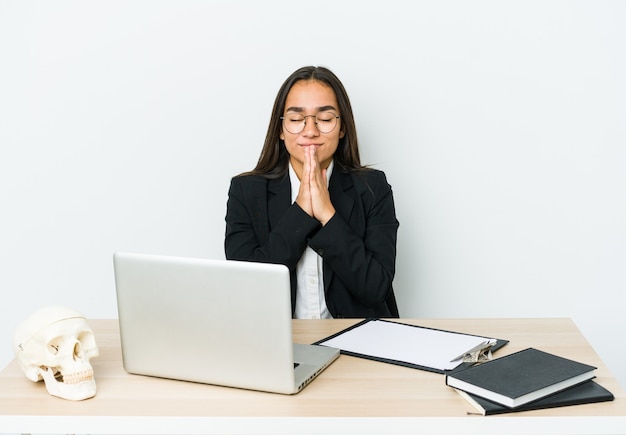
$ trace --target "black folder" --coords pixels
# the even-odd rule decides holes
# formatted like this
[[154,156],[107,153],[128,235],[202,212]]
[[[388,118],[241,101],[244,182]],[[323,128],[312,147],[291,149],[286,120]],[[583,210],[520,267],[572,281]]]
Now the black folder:
[[[441,374],[444,374],[463,369],[474,364],[470,362],[463,362],[452,370],[444,370],[436,368],[401,360],[386,358],[378,356],[374,352],[370,353],[360,353],[340,348],[341,353],[347,355],[383,362]],[[327,337],[314,343],[318,345],[323,345],[330,340],[361,327],[370,322],[392,322],[400,325],[409,326],[413,328],[418,328],[450,334],[457,334],[474,337],[482,337],[477,335],[457,332],[408,324],[400,322],[376,318],[369,318],[355,324],[337,333]],[[505,345],[510,341],[502,339],[497,339],[496,343],[491,346],[491,352],[496,351]],[[418,346],[421,344],[416,342],[414,343],[403,343],[403,345],[410,346]]]

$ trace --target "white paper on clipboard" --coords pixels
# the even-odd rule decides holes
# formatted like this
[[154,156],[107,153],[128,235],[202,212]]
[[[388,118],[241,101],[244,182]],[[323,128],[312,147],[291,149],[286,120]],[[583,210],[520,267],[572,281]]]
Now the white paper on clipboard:
[[473,349],[485,345],[485,343],[493,344],[497,341],[491,338],[427,328],[390,321],[373,319],[326,340],[322,340],[319,344],[337,348],[341,350],[375,358],[392,360],[440,370],[451,370],[463,363],[462,359],[455,359]]

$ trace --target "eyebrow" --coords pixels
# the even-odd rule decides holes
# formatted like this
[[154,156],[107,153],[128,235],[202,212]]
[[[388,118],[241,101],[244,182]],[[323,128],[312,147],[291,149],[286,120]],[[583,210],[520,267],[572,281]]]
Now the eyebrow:
[[[326,105],[328,106],[322,106],[317,108],[317,112],[319,112],[331,110],[338,111],[335,107],[331,105]],[[303,107],[290,107],[286,109],[286,113],[292,111],[301,113],[306,111]]]

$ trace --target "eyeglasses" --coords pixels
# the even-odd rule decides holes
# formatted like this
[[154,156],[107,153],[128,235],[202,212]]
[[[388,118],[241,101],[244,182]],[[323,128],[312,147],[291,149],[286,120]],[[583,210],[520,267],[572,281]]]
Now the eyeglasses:
[[330,133],[337,127],[339,117],[333,112],[321,112],[315,115],[303,115],[300,113],[288,113],[280,118],[283,122],[284,127],[290,134],[298,134],[302,132],[306,125],[306,118],[311,117],[315,119],[315,125],[319,132],[325,134]]

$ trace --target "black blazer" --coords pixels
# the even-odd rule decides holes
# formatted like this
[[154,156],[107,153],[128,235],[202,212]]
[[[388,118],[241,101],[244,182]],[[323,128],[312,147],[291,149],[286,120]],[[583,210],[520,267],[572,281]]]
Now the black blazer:
[[398,309],[392,287],[395,269],[397,231],[399,224],[396,218],[392,191],[383,172],[372,169],[348,172],[335,165],[330,181],[329,190],[336,213],[324,226],[291,201],[291,187],[289,175],[279,179],[270,179],[254,175],[237,176],[231,180],[226,217],[225,253],[227,259],[285,264],[291,273],[292,310],[295,310],[296,279],[295,274],[296,266],[307,245],[323,257],[325,298],[329,311],[333,317],[399,317]]

